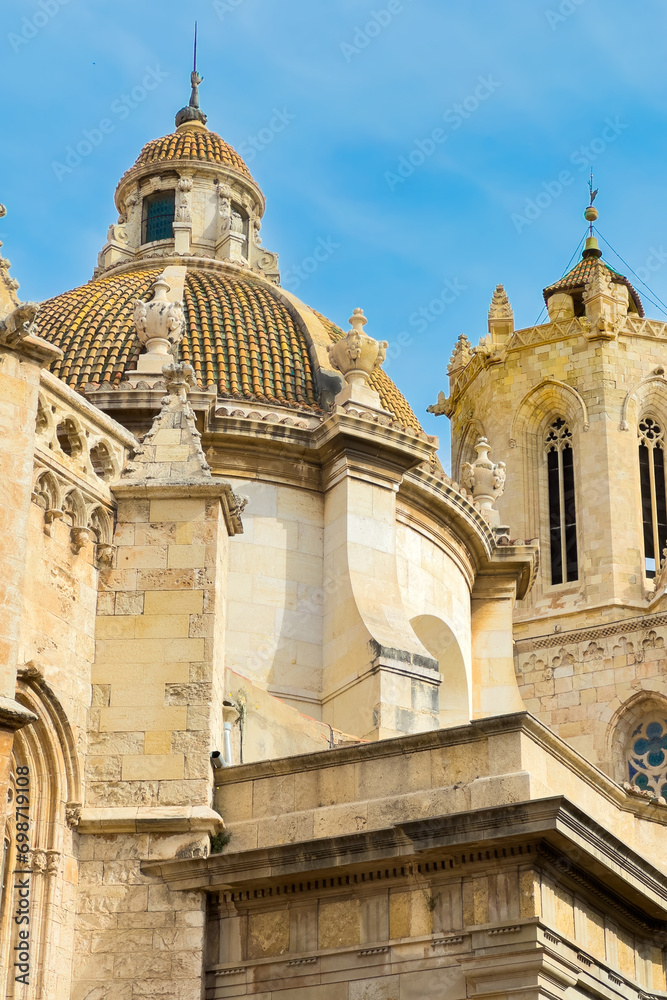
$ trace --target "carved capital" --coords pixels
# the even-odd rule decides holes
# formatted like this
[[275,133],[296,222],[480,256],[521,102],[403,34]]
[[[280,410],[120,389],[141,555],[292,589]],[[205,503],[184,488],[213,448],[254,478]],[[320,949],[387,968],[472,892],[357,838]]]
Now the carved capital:
[[82,809],[82,804],[78,802],[68,802],[66,805],[66,822],[69,828],[74,829],[80,824]]
[[91,538],[92,534],[92,529],[85,527],[80,527],[76,526],[71,528],[71,546],[74,553],[77,554],[87,545]]

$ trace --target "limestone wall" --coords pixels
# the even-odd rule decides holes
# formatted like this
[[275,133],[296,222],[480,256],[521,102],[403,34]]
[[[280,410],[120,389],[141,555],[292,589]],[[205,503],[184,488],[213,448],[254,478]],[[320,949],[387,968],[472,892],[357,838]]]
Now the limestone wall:
[[520,688],[526,708],[554,732],[617,780],[628,780],[627,768],[615,756],[614,745],[616,731],[623,726],[625,712],[634,718],[632,705],[644,696],[646,712],[657,706],[654,696],[667,698],[667,629],[664,615],[656,615],[571,634],[550,634],[541,638],[520,640],[517,645],[516,669]]
[[320,493],[269,483],[254,482],[227,477],[237,492],[250,498],[244,514],[244,530],[230,550],[226,660],[229,669],[244,676],[313,717],[321,717],[322,663],[323,550],[323,499]]
[[[244,532],[230,549],[226,661],[229,668],[311,717],[322,718],[322,621],[324,594],[333,603],[341,585],[336,578],[324,579],[323,496],[315,492],[281,485],[231,479],[235,490],[250,497],[244,516]],[[398,523],[396,564],[405,612],[411,620],[426,615],[441,622],[442,635],[434,637],[444,660],[455,662],[452,670],[464,669],[464,699],[471,700],[470,583],[463,564],[465,558],[459,539],[440,544],[409,526]],[[371,574],[367,583],[375,592],[375,603],[382,604],[382,588]],[[343,714],[336,726],[346,728]]]
[[[141,871],[141,859],[175,856],[181,845],[173,837],[135,833],[131,835],[82,836],[79,855],[80,883],[77,902],[76,941],[73,969],[75,987],[71,997],[104,997],[110,1000],[124,1000],[132,995],[150,997],[159,996],[175,1000],[199,1000],[201,993],[201,954],[205,915],[203,897],[197,893],[172,892],[159,880],[144,876]],[[62,993],[63,1000],[70,997],[70,993]]]
[[61,519],[54,522],[49,535],[44,532],[44,509],[32,503],[30,513],[26,574],[30,582],[24,592],[19,659],[22,664],[33,663],[57,695],[71,727],[79,752],[85,753],[87,716],[90,700],[91,669],[95,651],[95,624],[98,571],[94,564],[92,544],[75,554],[72,548],[70,523]]
[[[14,558],[22,557],[24,584],[20,591],[19,631],[15,647],[17,670],[16,700],[36,717],[33,724],[18,731],[14,738],[10,810],[19,803],[29,815],[27,833],[30,850],[30,996],[70,997],[77,889],[79,879],[77,827],[84,797],[88,715],[90,705],[99,565],[110,549],[113,500],[106,481],[121,467],[132,437],[46,373],[42,372],[31,396],[31,406],[19,422],[25,436],[32,435],[32,446],[23,448],[27,468],[21,484],[27,502],[25,546],[22,551],[20,525],[10,535]],[[4,926],[0,928],[4,974],[13,970],[5,960],[15,943],[17,926],[6,921],[16,890],[8,884]],[[22,819],[16,815],[8,823],[10,850],[16,852]],[[16,471],[4,465],[3,478],[19,487]],[[12,557],[6,554],[1,565],[6,578]],[[18,427],[12,433],[15,447],[20,448]]]
[[169,882],[203,888],[223,886],[210,900],[207,998],[248,994],[274,997],[287,988],[306,1000],[332,996],[338,1000],[467,997],[478,991],[503,998],[558,982],[557,996],[613,990],[628,998],[665,989],[664,881],[642,859],[647,858],[664,873],[664,815],[629,796],[526,715],[380,743],[240,768],[220,775],[217,800],[227,819],[231,840],[223,855],[193,864],[188,875],[178,864],[162,869]]
[[442,681],[439,693],[440,724],[455,724],[472,718],[472,664],[470,588],[469,579],[453,545],[440,542],[406,525],[399,525],[397,529],[397,567],[403,602],[414,629],[431,654],[438,660]]

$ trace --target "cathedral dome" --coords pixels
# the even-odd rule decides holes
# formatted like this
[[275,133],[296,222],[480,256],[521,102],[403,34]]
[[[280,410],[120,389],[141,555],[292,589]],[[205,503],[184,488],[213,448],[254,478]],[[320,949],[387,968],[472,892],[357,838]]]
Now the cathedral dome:
[[[192,364],[199,386],[214,388],[221,399],[289,407],[302,411],[321,412],[315,357],[305,330],[313,323],[320,324],[331,344],[345,335],[337,325],[300,303],[296,305],[276,286],[259,275],[239,273],[215,263],[202,261],[171,269],[181,272],[185,326],[180,348],[181,359]],[[154,281],[164,269],[164,263],[149,265],[101,277],[42,303],[39,315],[40,335],[61,348],[64,356],[53,364],[52,372],[76,390],[119,387],[136,364],[142,348],[133,321],[134,300],[150,300]],[[370,382],[379,393],[384,407],[402,424],[419,431],[420,425],[411,407],[383,370],[377,369]]]
[[[40,334],[63,350],[63,357],[54,363],[51,371],[78,392],[145,385],[146,357],[134,320],[135,301],[150,302],[157,278],[162,274],[172,303],[183,303],[184,322],[177,350],[180,359],[192,365],[199,387],[216,391],[220,399],[321,413],[327,410],[341,380],[329,361],[328,346],[345,335],[339,328],[281,288],[277,254],[265,249],[260,234],[265,198],[237,152],[206,125],[206,116],[199,106],[199,74],[191,73],[192,92],[189,105],[177,112],[175,132],[147,143],[117,186],[118,223],[111,225],[92,281],[42,303],[39,315]],[[403,396],[380,368],[370,377],[383,405],[403,425],[421,431],[419,421]],[[158,354],[152,369],[154,382],[160,380],[164,355]]]
[[252,176],[241,156],[226,142],[218,134],[195,122],[188,122],[176,128],[176,131],[160,138],[152,140],[145,144],[133,167],[140,167],[150,164],[164,164],[171,161],[195,160],[230,167],[252,180]]

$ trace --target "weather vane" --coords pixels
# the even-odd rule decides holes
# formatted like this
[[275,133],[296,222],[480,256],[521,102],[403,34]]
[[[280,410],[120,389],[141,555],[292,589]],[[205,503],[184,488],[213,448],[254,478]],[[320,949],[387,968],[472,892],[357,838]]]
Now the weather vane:
[[590,176],[588,184],[590,197],[590,201],[584,215],[589,224],[589,238],[593,238],[593,224],[597,219],[599,214],[597,210],[593,205],[595,199],[598,193],[598,189],[593,187],[593,172],[591,168]]

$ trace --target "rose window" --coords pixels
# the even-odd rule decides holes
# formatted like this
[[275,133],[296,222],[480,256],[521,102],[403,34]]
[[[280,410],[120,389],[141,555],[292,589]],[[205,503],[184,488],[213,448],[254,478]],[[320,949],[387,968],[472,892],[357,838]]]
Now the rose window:
[[667,718],[662,716],[640,723],[632,733],[628,757],[628,775],[630,783],[642,791],[667,798]]

